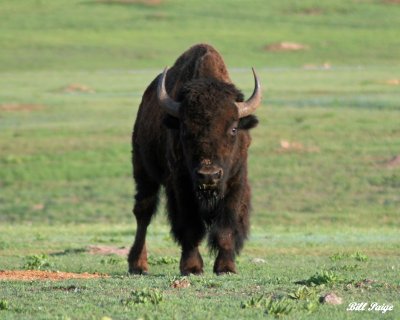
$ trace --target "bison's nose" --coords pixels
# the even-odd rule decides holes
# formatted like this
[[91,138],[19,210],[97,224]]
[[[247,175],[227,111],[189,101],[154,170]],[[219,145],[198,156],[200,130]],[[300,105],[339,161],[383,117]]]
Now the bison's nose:
[[211,187],[217,185],[217,184],[222,177],[223,172],[221,168],[210,166],[212,167],[207,166],[209,167],[203,167],[197,170],[196,172],[198,183],[200,186]]

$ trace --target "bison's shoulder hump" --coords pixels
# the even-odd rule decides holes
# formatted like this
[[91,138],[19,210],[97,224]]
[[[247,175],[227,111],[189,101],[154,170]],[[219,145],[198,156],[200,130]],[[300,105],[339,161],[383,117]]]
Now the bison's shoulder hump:
[[208,77],[209,78],[214,78],[224,82],[231,82],[227,69],[222,57],[216,49],[210,45],[206,44],[197,44],[192,47],[182,54],[176,61],[172,69],[175,69],[178,78],[183,82],[198,78]]

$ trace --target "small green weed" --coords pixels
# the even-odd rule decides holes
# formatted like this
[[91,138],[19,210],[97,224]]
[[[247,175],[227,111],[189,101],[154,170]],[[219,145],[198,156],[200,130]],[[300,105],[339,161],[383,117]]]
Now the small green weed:
[[46,236],[40,233],[36,233],[35,236],[35,240],[38,241],[46,240],[47,238]]
[[244,302],[241,303],[241,308],[245,309],[248,308],[258,308],[267,307],[267,306],[270,301],[270,297],[265,297],[265,295],[259,295],[261,296],[252,297],[248,300]]
[[10,247],[8,242],[2,241],[0,241],[0,250],[6,249]]
[[309,286],[318,285],[328,284],[331,285],[342,281],[343,280],[339,275],[332,271],[322,271],[321,273],[317,272],[316,274],[312,276],[308,279],[303,282],[305,284]]
[[9,308],[9,304],[7,300],[2,299],[1,301],[0,299],[0,310],[8,310]]
[[360,252],[357,252],[352,255],[351,254],[351,258],[353,258],[358,261],[362,262],[366,262],[368,260],[368,256]]
[[288,294],[288,297],[294,300],[307,300],[307,301],[315,298],[316,296],[316,292],[314,288],[310,288],[306,286],[303,286],[299,288],[294,292]]
[[52,268],[55,266],[48,260],[48,256],[45,254],[41,254],[37,255],[33,255],[25,257],[25,262],[23,266],[23,269],[34,270],[39,270]]
[[358,251],[353,254],[346,253],[340,252],[334,254],[329,257],[330,260],[333,261],[338,261],[342,260],[346,258],[352,258],[358,261],[364,262],[368,260],[368,256]]
[[290,300],[283,298],[285,299],[277,300],[269,300],[265,311],[266,314],[271,315],[277,318],[287,315],[293,310],[293,305],[290,301]]
[[331,270],[351,271],[355,271],[360,269],[360,266],[357,264],[344,264],[346,265],[339,266],[335,266],[330,269]]
[[320,304],[319,303],[319,302],[314,300],[312,301],[308,301],[303,305],[303,309],[309,314],[313,313],[314,312],[318,309]]
[[241,303],[241,308],[245,309],[250,308],[265,308],[265,313],[273,316],[277,318],[281,317],[281,316],[289,314],[293,308],[293,304],[289,300],[285,298],[278,300],[274,300],[269,296],[267,298],[265,295],[263,295],[252,297],[246,301]]
[[314,312],[318,309],[319,304],[318,297],[315,287],[311,287],[303,286],[299,288],[294,292],[287,295],[291,299],[299,301],[304,301],[304,303],[302,307],[308,314],[310,314]]
[[160,303],[163,299],[163,295],[161,291],[157,289],[152,289],[144,288],[146,289],[137,290],[133,290],[129,298],[121,301],[123,305],[128,306],[130,306],[138,304],[152,304],[156,305]]
[[206,288],[217,288],[222,286],[222,283],[223,282],[212,279],[208,279],[203,277],[198,277],[191,279],[191,280],[194,285],[199,285]]
[[148,264],[151,265],[165,265],[174,264],[178,262],[178,259],[175,257],[166,256],[160,257],[149,256],[148,259]]
[[125,264],[125,260],[117,256],[112,256],[105,258],[101,259],[100,263],[104,265],[114,265]]
[[351,254],[340,252],[338,252],[334,254],[329,257],[330,260],[333,261],[339,261],[349,257],[350,255]]

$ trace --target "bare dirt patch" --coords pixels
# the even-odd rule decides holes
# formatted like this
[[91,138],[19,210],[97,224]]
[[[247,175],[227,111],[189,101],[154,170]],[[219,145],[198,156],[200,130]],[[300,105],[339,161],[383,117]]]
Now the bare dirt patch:
[[400,85],[400,79],[390,79],[386,81],[385,80],[385,84],[390,85]]
[[394,157],[385,163],[385,166],[391,168],[400,167],[400,155],[398,155]]
[[22,281],[43,280],[48,280],[55,281],[71,279],[84,279],[103,278],[108,277],[108,275],[100,274],[79,273],[61,272],[58,271],[54,272],[50,271],[32,270],[8,270],[4,271],[0,271],[0,280],[18,280]]
[[273,43],[269,44],[264,47],[264,50],[270,52],[276,52],[295,51],[300,51],[304,50],[309,49],[309,47],[303,44],[292,42],[281,42],[277,43]]
[[66,88],[61,89],[62,92],[67,93],[95,93],[95,90],[94,90],[86,85],[81,84],[77,83],[72,83],[65,87]]
[[383,3],[390,4],[395,4],[399,5],[400,4],[400,0],[383,0]]
[[327,70],[331,69],[332,66],[331,65],[329,62],[326,62],[320,65],[316,64],[307,64],[303,65],[303,68],[306,70]]
[[314,146],[308,147],[303,145],[302,143],[294,141],[282,140],[280,142],[280,146],[278,150],[278,152],[282,153],[289,152],[300,152],[298,153],[305,152],[319,152],[320,150],[319,148]]
[[138,4],[150,6],[155,6],[159,5],[164,1],[162,0],[98,0],[95,2],[99,3],[108,4],[118,4],[127,5]]
[[5,104],[0,104],[0,111],[13,112],[19,112],[23,111],[28,112],[41,110],[45,107],[43,105],[31,104],[8,103],[7,103]]
[[110,246],[102,246],[92,245],[87,248],[89,254],[106,255],[114,254],[122,256],[127,256],[129,252],[129,249],[127,248],[118,248]]
[[156,12],[146,15],[146,19],[149,20],[163,20],[168,19],[169,16],[166,13],[162,12]]
[[321,15],[325,13],[323,9],[322,8],[312,7],[310,8],[306,8],[302,10],[301,10],[297,13],[301,15],[314,16]]
[[40,211],[44,209],[45,207],[46,206],[42,203],[38,203],[31,206],[32,210],[36,211]]

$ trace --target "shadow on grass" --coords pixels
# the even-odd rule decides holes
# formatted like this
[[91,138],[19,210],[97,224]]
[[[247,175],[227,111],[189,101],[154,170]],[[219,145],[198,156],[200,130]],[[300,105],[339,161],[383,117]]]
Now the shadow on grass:
[[61,256],[77,254],[86,253],[87,251],[87,249],[85,248],[74,248],[72,249],[67,249],[63,251],[57,252],[55,252],[48,255],[50,256]]

